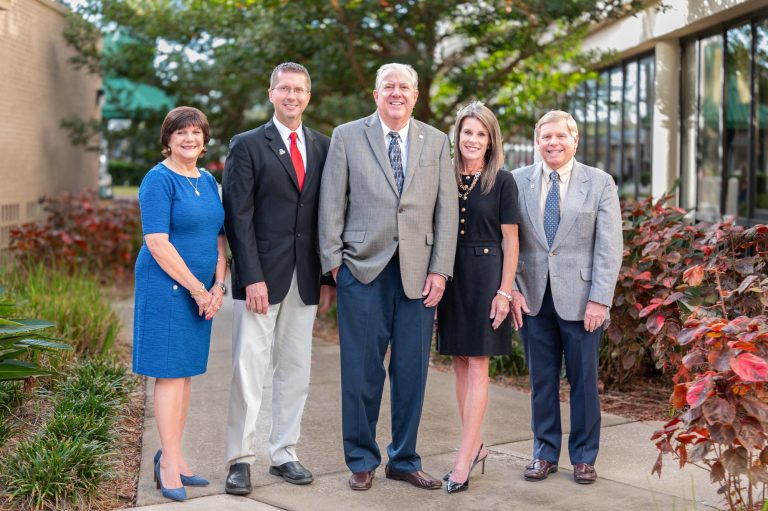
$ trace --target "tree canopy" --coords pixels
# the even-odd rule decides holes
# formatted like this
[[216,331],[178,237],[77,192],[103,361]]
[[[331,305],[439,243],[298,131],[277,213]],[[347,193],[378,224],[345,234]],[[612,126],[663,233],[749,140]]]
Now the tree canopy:
[[[122,77],[159,87],[182,104],[197,106],[209,115],[214,138],[224,143],[239,131],[264,121],[271,113],[267,99],[270,73],[276,64],[287,60],[302,63],[311,71],[313,97],[305,114],[306,123],[328,133],[338,124],[366,115],[374,110],[372,95],[376,68],[387,62],[410,63],[419,73],[419,97],[414,116],[447,132],[458,108],[476,98],[496,112],[506,137],[520,131],[531,132],[534,113],[561,105],[564,93],[587,76],[598,55],[580,53],[579,44],[589,27],[605,19],[630,15],[648,3],[637,0],[488,0],[472,1],[438,0],[423,1],[351,0],[86,0],[76,5],[66,36],[79,55],[74,62],[104,76]],[[117,50],[100,52],[99,39],[113,34],[117,30],[129,37]]]

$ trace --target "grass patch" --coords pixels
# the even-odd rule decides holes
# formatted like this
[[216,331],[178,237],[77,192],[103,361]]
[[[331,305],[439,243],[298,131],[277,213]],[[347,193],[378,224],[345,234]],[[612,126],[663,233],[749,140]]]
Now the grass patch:
[[139,186],[112,186],[114,198],[138,198],[138,194]]
[[14,452],[5,452],[0,467],[0,488],[6,488],[5,497],[22,507],[60,509],[65,504],[76,509],[90,508],[101,484],[114,476],[111,458],[115,441],[115,427],[122,416],[121,410],[136,382],[128,377],[126,366],[102,357],[84,361],[69,368],[68,376],[55,384],[53,393],[39,395],[52,403],[53,410],[47,422],[37,431],[17,443]]
[[57,327],[51,335],[62,339],[72,345],[75,355],[101,355],[107,353],[114,343],[120,326],[119,318],[111,308],[110,302],[104,297],[97,278],[81,272],[72,273],[62,268],[51,268],[39,263],[6,274],[8,285],[17,300],[18,309],[21,314],[44,318],[55,323]]

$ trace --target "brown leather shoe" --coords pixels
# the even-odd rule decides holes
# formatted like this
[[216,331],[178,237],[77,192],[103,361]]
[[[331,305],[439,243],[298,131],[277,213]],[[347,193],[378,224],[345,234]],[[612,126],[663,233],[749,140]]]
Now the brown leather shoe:
[[583,484],[590,484],[594,483],[597,479],[596,471],[593,465],[585,463],[577,463],[574,467],[573,477],[576,483]]
[[370,489],[372,486],[372,481],[376,470],[367,471],[355,472],[350,476],[349,481],[349,485],[352,490],[357,490],[361,491]]
[[558,471],[558,466],[542,459],[535,459],[527,465],[524,474],[524,479],[528,481],[540,481],[546,479],[550,473],[554,473]]
[[396,471],[390,468],[388,463],[385,468],[385,474],[388,479],[403,481],[405,481],[419,488],[433,490],[442,488],[442,481],[433,477],[427,473],[422,471],[417,471],[408,473]]

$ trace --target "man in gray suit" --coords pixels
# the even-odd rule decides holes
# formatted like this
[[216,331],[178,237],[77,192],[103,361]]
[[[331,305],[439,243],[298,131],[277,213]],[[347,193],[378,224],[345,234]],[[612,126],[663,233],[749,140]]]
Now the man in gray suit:
[[597,384],[598,351],[603,325],[608,318],[623,252],[622,222],[616,185],[609,173],[574,161],[579,138],[576,122],[567,112],[550,111],[536,123],[535,140],[543,161],[514,171],[522,214],[519,228],[520,254],[512,305],[514,326],[521,329],[531,381],[532,425],[534,436],[533,461],[525,468],[524,479],[537,482],[556,472],[560,454],[561,434],[559,399],[559,379],[563,354],[570,386],[571,428],[568,445],[574,480],[582,484],[591,484],[598,478],[594,466],[598,451],[600,430],[600,407]]
[[418,95],[417,74],[410,65],[386,64],[378,70],[373,95],[377,105],[376,114],[335,128],[321,182],[319,235],[322,271],[330,271],[336,281],[340,340],[343,438],[346,463],[352,473],[349,483],[353,490],[367,490],[382,459],[375,437],[385,376],[384,357],[390,347],[389,373],[391,389],[392,442],[387,449],[389,459],[385,471],[387,478],[406,481],[420,488],[439,489],[443,484],[422,470],[416,444],[425,388],[435,306],[439,303],[453,267],[458,221],[457,189],[451,163],[449,141],[445,134],[410,117]]

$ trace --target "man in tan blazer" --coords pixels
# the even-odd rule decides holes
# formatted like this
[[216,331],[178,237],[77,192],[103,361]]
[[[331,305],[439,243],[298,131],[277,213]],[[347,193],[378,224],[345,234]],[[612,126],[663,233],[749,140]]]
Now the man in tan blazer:
[[391,385],[392,442],[387,448],[388,462],[385,471],[387,478],[406,481],[425,489],[439,489],[443,484],[423,471],[416,444],[425,388],[435,306],[442,297],[446,281],[452,273],[458,222],[457,190],[451,162],[447,135],[410,117],[418,96],[417,75],[411,65],[387,64],[378,69],[373,95],[378,108],[374,115],[340,126],[334,131],[322,178],[319,219],[319,239],[323,271],[332,273],[336,281],[340,336],[343,438],[346,463],[352,473],[349,483],[353,490],[368,490],[381,457],[375,436],[385,375],[384,358],[389,347],[391,355],[388,369]]

